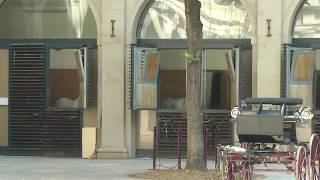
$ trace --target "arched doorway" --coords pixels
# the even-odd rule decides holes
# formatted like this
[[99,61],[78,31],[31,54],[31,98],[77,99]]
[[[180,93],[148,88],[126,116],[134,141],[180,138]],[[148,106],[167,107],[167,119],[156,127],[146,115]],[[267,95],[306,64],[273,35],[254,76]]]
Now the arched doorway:
[[[311,72],[307,73],[315,77],[316,78],[310,77],[310,86],[315,86],[319,83],[316,83],[317,79],[317,71],[320,70],[318,67],[319,63],[317,58],[319,51],[319,40],[320,34],[318,31],[319,26],[317,22],[320,22],[320,18],[317,17],[319,13],[315,10],[320,7],[320,2],[313,0],[309,0],[302,3],[297,13],[294,18],[295,22],[293,23],[292,32],[292,38],[293,36],[292,44],[288,45],[286,53],[286,59],[289,63],[295,60],[296,55],[299,51],[303,50],[304,54],[309,52],[312,57],[312,69],[309,68]],[[316,109],[320,106],[320,102],[316,96],[318,94],[316,89],[310,87],[310,91],[307,96],[313,99],[309,99],[303,98],[308,102],[307,105],[311,106]],[[292,67],[287,67],[288,70],[292,69]],[[290,80],[290,77],[287,77],[288,81]],[[289,91],[288,86],[286,91]]]
[[94,16],[86,0],[73,1],[69,0],[5,0],[1,2],[0,13],[0,22],[6,25],[0,27],[0,47],[2,80],[0,84],[6,84],[1,92],[0,97],[8,101],[0,106],[2,119],[1,144],[8,154],[23,155],[74,156],[81,156],[81,127],[96,126],[97,108],[97,50],[96,46],[97,30]]
[[319,85],[320,80],[319,71],[319,63],[320,35],[318,31],[320,19],[319,14],[317,10],[320,6],[319,2],[315,0],[309,0],[302,3],[294,17],[294,21],[291,34],[293,38],[291,44],[284,44],[283,47],[282,70],[282,86],[281,93],[283,97],[295,97],[303,99],[303,104],[314,108],[315,116],[312,121],[306,123],[303,127],[297,126],[296,129],[297,133],[303,134],[306,139],[311,136],[312,133],[320,133],[320,129],[317,124],[319,120],[319,114],[318,109],[320,108]]
[[[137,43],[133,50],[133,79],[134,84],[133,89],[133,109],[139,110],[137,142],[137,155],[144,155],[143,149],[152,149],[151,143],[152,129],[153,125],[157,125],[158,129],[158,138],[163,142],[159,148],[166,152],[166,156],[173,156],[175,151],[172,136],[174,139],[177,128],[185,128],[186,124],[185,109],[186,80],[185,82],[186,58],[186,34],[184,4],[183,0],[156,0],[151,2],[143,13],[138,25],[137,36]],[[249,16],[239,0],[219,1],[201,0],[202,5],[201,18],[203,25],[203,66],[202,97],[204,101],[203,106],[203,114],[206,127],[210,129],[210,149],[215,143],[229,144],[233,143],[233,132],[231,123],[229,121],[229,111],[232,106],[240,104],[242,99],[252,96],[252,74],[251,27],[249,20]],[[154,67],[156,77],[152,82],[143,80],[136,77],[140,70],[135,68],[150,62],[148,58],[156,56],[158,61],[154,61],[159,65]],[[137,93],[139,88],[146,90],[153,96],[141,96]],[[172,147],[168,149],[164,147]]]

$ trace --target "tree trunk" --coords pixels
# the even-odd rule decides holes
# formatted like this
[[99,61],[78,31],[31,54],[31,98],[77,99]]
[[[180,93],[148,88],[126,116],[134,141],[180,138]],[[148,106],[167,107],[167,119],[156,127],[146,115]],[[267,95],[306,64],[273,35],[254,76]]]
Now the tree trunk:
[[184,0],[185,4],[185,9],[187,29],[188,49],[187,77],[187,93],[186,97],[187,103],[187,110],[188,132],[188,137],[187,142],[188,146],[187,151],[187,160],[186,169],[195,170],[207,170],[206,165],[204,157],[204,149],[203,126],[203,121],[201,117],[201,111],[202,107],[201,98],[201,78],[202,56],[202,24],[200,19],[200,15],[201,3],[197,0]]

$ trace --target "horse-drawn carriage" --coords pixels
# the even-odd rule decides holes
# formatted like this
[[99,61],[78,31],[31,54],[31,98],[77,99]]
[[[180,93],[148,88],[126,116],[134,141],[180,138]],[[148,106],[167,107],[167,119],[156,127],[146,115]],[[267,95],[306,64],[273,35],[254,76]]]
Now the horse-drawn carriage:
[[[235,123],[239,142],[242,146],[222,146],[218,147],[218,157],[217,166],[228,180],[232,180],[239,176],[243,179],[248,180],[252,179],[253,172],[260,171],[266,171],[266,168],[258,168],[257,164],[278,163],[282,163],[286,165],[286,169],[268,169],[268,171],[290,171],[295,173],[295,177],[299,180],[308,179],[320,179],[319,162],[320,141],[318,135],[312,133],[312,122],[313,114],[310,107],[302,105],[302,99],[292,98],[247,98],[240,107],[235,107],[231,112],[232,119]],[[281,147],[292,147],[282,151]]]

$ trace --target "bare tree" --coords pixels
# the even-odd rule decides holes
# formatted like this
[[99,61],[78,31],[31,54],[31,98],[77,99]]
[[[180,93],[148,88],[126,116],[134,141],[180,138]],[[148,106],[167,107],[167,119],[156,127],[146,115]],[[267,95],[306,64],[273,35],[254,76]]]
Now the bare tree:
[[201,111],[202,107],[201,98],[201,78],[202,56],[202,28],[203,26],[201,22],[200,17],[201,2],[198,0],[184,0],[185,4],[185,9],[187,30],[188,52],[187,75],[187,93],[186,97],[187,101],[187,110],[188,132],[188,137],[187,142],[188,144],[186,169],[195,170],[205,170],[207,169],[204,156],[204,149],[203,126],[203,121],[201,117]]

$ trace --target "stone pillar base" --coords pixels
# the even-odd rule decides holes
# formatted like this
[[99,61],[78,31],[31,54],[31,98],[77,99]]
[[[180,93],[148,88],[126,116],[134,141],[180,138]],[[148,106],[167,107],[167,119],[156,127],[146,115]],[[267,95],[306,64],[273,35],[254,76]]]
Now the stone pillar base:
[[122,149],[113,149],[101,148],[98,150],[97,157],[99,159],[127,159],[129,158],[129,154],[127,150],[120,148]]

